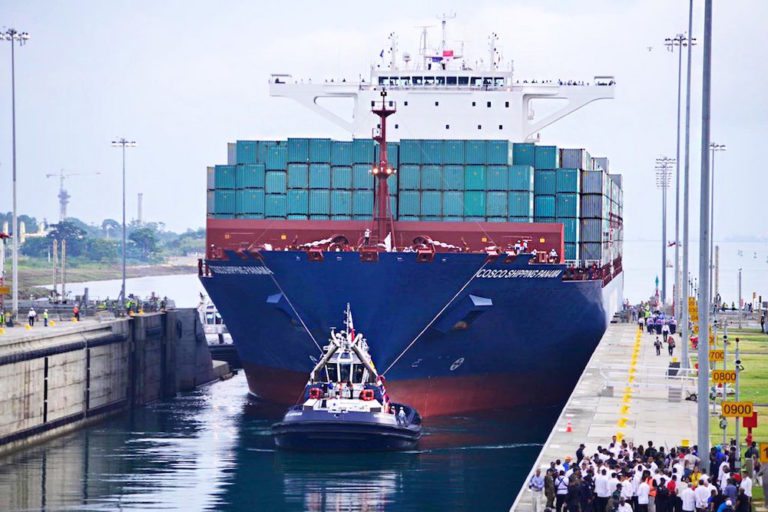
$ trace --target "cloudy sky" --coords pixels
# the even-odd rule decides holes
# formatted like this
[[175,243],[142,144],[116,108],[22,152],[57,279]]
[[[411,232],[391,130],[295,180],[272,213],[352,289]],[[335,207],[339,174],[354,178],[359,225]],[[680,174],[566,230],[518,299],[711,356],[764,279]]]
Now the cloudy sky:
[[[204,225],[205,167],[226,160],[226,142],[241,138],[301,136],[346,136],[335,127],[286,99],[268,97],[267,78],[272,71],[317,78],[365,75],[393,30],[399,33],[401,50],[416,53],[419,24],[437,24],[436,14],[454,11],[458,17],[450,27],[449,38],[466,42],[466,55],[484,56],[487,33],[498,32],[504,57],[514,59],[517,78],[590,78],[597,74],[615,74],[618,84],[616,100],[595,103],[542,132],[542,142],[581,147],[611,157],[612,170],[624,173],[626,238],[658,238],[660,195],[654,186],[653,165],[658,155],[674,156],[677,58],[663,47],[664,38],[687,30],[687,0],[538,0],[417,2],[392,0],[373,10],[360,2],[147,1],[5,1],[0,8],[0,25],[29,31],[33,39],[17,52],[17,120],[20,211],[56,221],[58,181],[44,176],[61,170],[103,173],[99,176],[73,177],[66,183],[72,197],[69,214],[90,221],[120,216],[120,151],[110,147],[110,140],[120,135],[137,140],[139,147],[129,150],[129,217],[135,216],[136,192],[143,192],[145,219],[164,221],[172,230]],[[763,216],[766,182],[763,157],[768,133],[768,69],[763,62],[768,36],[762,24],[768,17],[768,2],[757,0],[716,1],[714,32],[712,124],[713,139],[729,147],[717,157],[717,236],[768,236],[768,226]],[[9,44],[0,45],[0,211],[10,211],[11,142]],[[698,213],[700,134],[701,46],[694,47],[692,156],[693,212]],[[702,38],[703,0],[696,0],[694,35]]]

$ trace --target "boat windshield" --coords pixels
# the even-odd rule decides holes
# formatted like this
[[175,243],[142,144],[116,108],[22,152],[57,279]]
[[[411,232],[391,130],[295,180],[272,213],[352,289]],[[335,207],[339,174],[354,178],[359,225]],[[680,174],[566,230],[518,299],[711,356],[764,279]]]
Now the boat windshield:
[[339,382],[346,382],[350,380],[351,368],[351,364],[339,364]]
[[326,369],[328,377],[328,381],[333,382],[338,382],[338,372],[337,365],[335,364],[327,364]]
[[353,364],[353,370],[352,383],[363,383],[364,365],[360,364]]

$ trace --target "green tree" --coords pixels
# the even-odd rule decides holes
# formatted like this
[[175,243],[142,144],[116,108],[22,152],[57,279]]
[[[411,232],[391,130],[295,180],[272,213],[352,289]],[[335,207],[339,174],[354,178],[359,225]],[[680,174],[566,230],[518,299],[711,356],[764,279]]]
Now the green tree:
[[67,240],[67,253],[69,256],[76,257],[87,254],[86,232],[78,225],[68,219],[57,224],[51,225],[51,230],[48,234],[48,238],[59,240],[60,244],[62,240]]
[[104,238],[110,239],[120,237],[122,225],[114,219],[106,219],[102,222],[101,226]]
[[129,237],[130,241],[136,244],[140,252],[142,259],[147,260],[157,252],[157,236],[155,231],[149,227],[143,227],[134,230]]
[[104,262],[113,262],[117,260],[118,254],[118,249],[119,245],[117,241],[96,238],[87,240],[87,256],[89,260]]
[[20,249],[21,254],[31,257],[40,258],[47,257],[51,249],[52,239],[45,237],[36,237],[32,238],[27,238],[23,244],[21,244]]

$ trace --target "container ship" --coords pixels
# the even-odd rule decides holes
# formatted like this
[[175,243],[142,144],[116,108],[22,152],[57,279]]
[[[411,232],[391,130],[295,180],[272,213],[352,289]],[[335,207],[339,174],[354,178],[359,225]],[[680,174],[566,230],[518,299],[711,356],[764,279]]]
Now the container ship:
[[[240,140],[228,144],[227,164],[208,167],[207,251],[199,266],[200,279],[229,329],[246,374],[250,392],[267,401],[292,404],[301,396],[307,374],[316,364],[330,328],[338,327],[339,314],[348,302],[355,311],[355,326],[374,341],[369,348],[392,396],[417,408],[424,417],[503,407],[563,405],[622,300],[622,175],[610,172],[608,158],[591,156],[587,149],[540,144],[539,131],[595,100],[613,98],[615,86],[612,76],[597,76],[590,82],[517,80],[511,64],[503,64],[492,34],[484,64],[472,65],[446,42],[444,19],[442,43],[432,50],[422,32],[418,60],[400,51],[394,33],[367,80],[304,81],[284,73],[270,76],[270,95],[292,99],[350,133],[350,140],[297,137],[284,140]],[[352,98],[354,107],[349,120],[322,106],[322,98]],[[559,101],[552,112],[538,117],[532,107],[548,100]]]

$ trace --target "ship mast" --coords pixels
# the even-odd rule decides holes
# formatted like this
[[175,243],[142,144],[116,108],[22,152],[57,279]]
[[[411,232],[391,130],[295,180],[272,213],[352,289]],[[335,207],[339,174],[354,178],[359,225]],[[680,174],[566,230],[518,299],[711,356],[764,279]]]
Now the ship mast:
[[[388,162],[386,132],[386,123],[387,117],[395,113],[396,109],[394,102],[390,102],[390,108],[387,107],[387,90],[381,90],[381,106],[372,108],[372,112],[380,118],[380,128],[373,131],[373,139],[379,143],[379,161],[372,170],[375,182],[374,222],[376,231],[375,236],[379,244],[384,243],[387,236],[391,234],[391,240],[394,241],[394,224],[389,205],[389,199],[387,178],[397,172],[389,166]],[[388,251],[391,244],[387,244]]]

